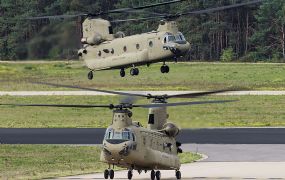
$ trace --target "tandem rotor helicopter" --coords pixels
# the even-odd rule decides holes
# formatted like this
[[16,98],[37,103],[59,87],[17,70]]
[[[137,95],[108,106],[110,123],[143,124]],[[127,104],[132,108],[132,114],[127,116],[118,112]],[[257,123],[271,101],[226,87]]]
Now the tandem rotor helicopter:
[[[134,170],[136,170],[140,173],[150,171],[150,180],[161,180],[161,174],[159,170],[173,170],[176,179],[181,179],[180,165],[181,166],[178,154],[183,152],[181,148],[181,143],[176,140],[176,136],[178,135],[180,130],[177,125],[168,121],[169,116],[167,112],[167,107],[210,104],[234,102],[233,100],[222,100],[181,102],[169,103],[166,101],[171,98],[194,98],[208,95],[221,93],[234,90],[219,90],[215,91],[191,93],[170,95],[161,95],[141,94],[104,90],[75,86],[46,83],[34,83],[37,84],[53,86],[100,92],[118,95],[122,96],[121,102],[116,105],[111,104],[107,105],[102,105],[54,104],[0,104],[0,106],[16,106],[39,107],[78,108],[108,108],[113,110],[113,117],[110,125],[106,130],[102,146],[100,161],[101,161],[109,165],[109,168],[104,171],[104,179],[114,179],[114,166],[122,167],[128,169],[127,178],[132,179]],[[147,128],[143,127],[140,123],[132,120],[132,115],[131,108],[145,108],[149,109],[148,118],[148,123]],[[137,97],[151,99],[151,104],[134,104]]]
[[[259,3],[263,0],[254,0],[236,4],[225,6],[201,10],[186,12],[181,12],[174,14],[166,14],[152,13],[153,16],[142,18],[133,19],[113,20],[109,21],[98,17],[105,15],[120,13],[138,13],[139,10],[170,4],[182,2],[188,0],[173,0],[154,4],[129,8],[116,9],[97,13],[83,13],[71,15],[62,15],[36,17],[27,18],[31,20],[44,19],[63,19],[80,17],[84,17],[85,19],[82,24],[82,40],[81,38],[82,47],[78,52],[78,56],[84,60],[86,65],[90,71],[88,74],[88,80],[93,80],[93,72],[96,71],[116,69],[120,70],[120,76],[124,78],[126,74],[125,69],[130,68],[130,75],[135,76],[139,75],[139,70],[137,66],[148,65],[159,62],[164,62],[160,69],[161,73],[169,73],[170,69],[166,64],[166,61],[172,60],[176,62],[177,58],[181,57],[190,50],[190,44],[179,30],[175,20],[182,16],[203,14]],[[122,32],[113,33],[112,23],[117,23],[135,21],[141,21],[154,20],[157,19],[161,19],[158,29],[147,33],[127,36]]]

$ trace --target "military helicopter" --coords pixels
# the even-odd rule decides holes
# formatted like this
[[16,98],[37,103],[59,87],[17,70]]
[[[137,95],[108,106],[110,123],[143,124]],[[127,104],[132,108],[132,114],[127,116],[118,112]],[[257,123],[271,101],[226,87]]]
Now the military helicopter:
[[[159,170],[174,170],[176,179],[181,179],[180,164],[178,153],[182,153],[181,144],[180,142],[176,141],[176,137],[179,133],[180,130],[177,125],[168,121],[169,116],[167,112],[167,107],[174,106],[199,105],[206,104],[234,102],[232,100],[212,101],[197,101],[185,102],[167,103],[167,99],[174,98],[193,98],[230,91],[231,90],[221,90],[206,92],[202,92],[171,95],[161,95],[141,94],[111,91],[80,87],[78,86],[63,85],[48,83],[36,83],[51,86],[69,88],[107,93],[124,96],[119,104],[115,105],[84,105],[52,104],[0,104],[0,106],[8,106],[49,107],[64,107],[87,108],[108,108],[113,110],[113,118],[110,126],[107,128],[103,142],[100,160],[108,164],[109,168],[104,171],[104,179],[114,179],[114,165],[128,169],[127,178],[132,179],[134,170],[136,170],[140,173],[150,171],[150,180],[161,180],[161,174]],[[148,119],[148,124],[147,128],[143,127],[140,123],[132,120],[132,115],[131,108],[149,108]],[[151,104],[133,104],[137,97],[143,98],[152,99]]]
[[[136,13],[144,9],[182,2],[187,0],[174,0],[153,4],[129,8],[116,9],[97,13],[83,13],[71,15],[44,16],[38,17],[27,18],[31,20],[44,19],[64,19],[69,18],[84,17],[85,19],[82,24],[82,37],[81,42],[83,46],[78,52],[78,56],[84,60],[86,65],[90,71],[88,74],[88,79],[92,80],[94,71],[108,70],[113,69],[119,69],[121,78],[126,76],[125,69],[130,67],[130,75],[135,76],[139,75],[139,70],[137,66],[148,65],[159,62],[164,62],[160,69],[161,73],[169,73],[170,70],[168,65],[166,65],[166,61],[177,61],[177,58],[181,57],[190,50],[190,44],[179,30],[175,20],[182,16],[202,14],[244,6],[262,2],[262,0],[256,0],[225,6],[201,10],[186,12],[181,12],[174,14],[167,14],[151,13],[155,16],[151,16],[143,18],[132,19],[114,20],[109,21],[98,17],[111,14],[120,13]],[[158,29],[146,33],[128,36],[127,36],[122,32],[113,33],[112,24],[133,21],[139,21],[154,20],[161,19]]]

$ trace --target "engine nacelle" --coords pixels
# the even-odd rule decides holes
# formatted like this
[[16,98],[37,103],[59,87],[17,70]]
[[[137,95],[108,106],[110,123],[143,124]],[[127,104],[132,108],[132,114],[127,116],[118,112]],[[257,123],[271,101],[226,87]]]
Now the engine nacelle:
[[166,123],[165,125],[164,123],[163,129],[164,131],[168,136],[175,137],[179,134],[180,130],[175,124],[171,123]]
[[94,35],[90,37],[82,38],[81,41],[83,44],[96,45],[98,45],[104,41],[105,41],[102,36],[101,34],[97,33],[94,34]]

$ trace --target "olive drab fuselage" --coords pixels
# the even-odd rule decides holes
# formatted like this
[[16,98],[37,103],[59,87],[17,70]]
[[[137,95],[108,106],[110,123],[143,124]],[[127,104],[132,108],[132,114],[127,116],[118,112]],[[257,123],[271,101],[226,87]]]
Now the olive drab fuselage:
[[182,33],[178,31],[177,24],[173,21],[169,21],[161,22],[157,30],[152,32],[129,36],[126,36],[121,32],[114,34],[110,22],[102,19],[86,19],[83,24],[83,34],[82,43],[84,44],[83,48],[78,51],[78,55],[81,56],[90,70],[94,71],[112,69],[120,69],[147,64],[148,65],[153,63],[165,61],[180,57],[188,51],[191,45],[185,39]]
[[126,168],[130,169],[141,170],[151,170],[155,169],[174,170],[179,170],[181,165],[179,158],[177,155],[177,146],[175,136],[170,136],[165,133],[162,129],[158,130],[146,128],[142,127],[139,122],[133,122],[129,110],[114,110],[113,121],[111,125],[107,128],[105,136],[103,142],[103,147],[100,160],[108,164]]

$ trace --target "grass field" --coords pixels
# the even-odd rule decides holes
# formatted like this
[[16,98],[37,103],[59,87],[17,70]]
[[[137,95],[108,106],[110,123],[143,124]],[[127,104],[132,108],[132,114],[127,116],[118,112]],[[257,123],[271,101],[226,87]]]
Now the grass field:
[[[106,164],[99,162],[100,148],[95,146],[69,146],[47,145],[0,145],[0,179],[37,179],[48,178],[71,175],[84,174],[89,173],[102,172],[108,167]],[[201,156],[197,154],[188,153],[180,154],[181,162],[186,163],[192,162],[201,158]]]
[[[171,107],[168,110],[170,116],[169,120],[176,123],[182,128],[217,127],[252,126],[256,127],[275,126],[285,126],[285,96],[211,96],[206,98],[190,99],[194,101],[203,100],[237,100],[239,101],[223,104],[215,104],[191,106]],[[112,115],[112,111],[108,109],[95,108],[91,109],[65,108],[27,107],[2,106],[0,109],[0,127],[5,128],[48,128],[52,127],[61,128],[65,127],[70,128],[80,127],[85,128],[92,128],[106,127],[111,123]],[[117,103],[120,97],[114,96],[53,96],[49,97],[45,96],[24,97],[1,96],[0,103],[22,103],[75,104],[104,104]],[[132,120],[139,121],[146,126],[148,109],[136,108],[132,110],[134,115]],[[139,100],[138,103],[148,103],[148,100]],[[182,100],[178,98],[176,101]]]
[[24,82],[33,80],[37,81],[59,83],[93,87],[117,90],[198,90],[217,89],[234,86],[244,87],[257,90],[285,90],[285,64],[247,64],[231,63],[227,64],[217,63],[187,63],[169,64],[171,69],[170,74],[161,74],[159,69],[162,64],[156,64],[152,65],[148,68],[144,66],[140,67],[140,75],[136,77],[131,77],[128,72],[125,78],[119,77],[119,70],[95,72],[94,80],[91,81],[87,80],[88,69],[83,66],[83,62],[54,62],[50,63],[0,63],[0,90],[10,91],[15,90],[50,90],[56,88],[39,85],[32,85]]

